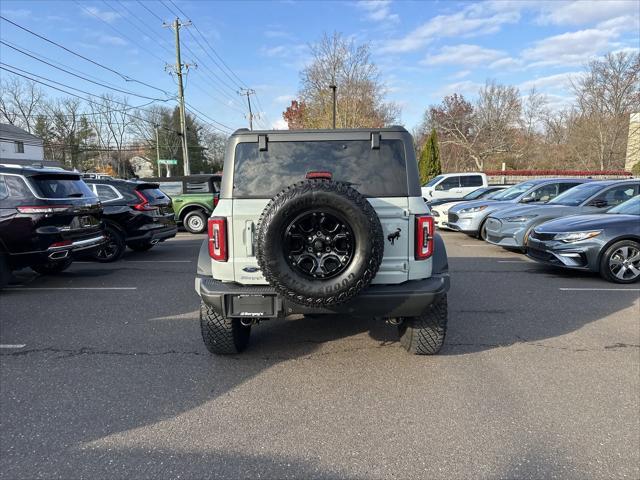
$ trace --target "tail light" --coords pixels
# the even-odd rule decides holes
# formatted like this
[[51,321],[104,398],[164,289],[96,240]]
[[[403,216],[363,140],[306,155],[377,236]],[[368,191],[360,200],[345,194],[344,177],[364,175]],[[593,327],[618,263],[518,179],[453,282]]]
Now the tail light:
[[434,227],[434,220],[432,216],[426,215],[420,215],[416,217],[415,259],[418,260],[424,260],[429,258],[432,256],[434,243],[433,239]]
[[214,208],[217,207],[217,206],[219,202],[219,196],[217,193],[215,196],[214,194],[213,202]]
[[53,213],[65,211],[72,207],[71,205],[53,205],[49,206],[18,206],[17,209],[20,213],[29,214],[40,214]]
[[62,247],[71,246],[72,245],[72,241],[70,240],[66,240],[57,242],[51,244],[49,248],[58,248]]
[[215,260],[225,262],[228,260],[227,247],[227,235],[226,218],[222,217],[213,217],[208,220],[208,246],[210,257]]
[[331,172],[323,171],[311,171],[306,174],[306,178],[309,179],[326,179],[331,180],[332,178],[332,174]]
[[134,209],[140,211],[152,211],[157,210],[157,207],[150,205],[148,199],[142,194],[139,191],[135,190],[134,192],[136,195],[141,201],[141,202],[133,206]]

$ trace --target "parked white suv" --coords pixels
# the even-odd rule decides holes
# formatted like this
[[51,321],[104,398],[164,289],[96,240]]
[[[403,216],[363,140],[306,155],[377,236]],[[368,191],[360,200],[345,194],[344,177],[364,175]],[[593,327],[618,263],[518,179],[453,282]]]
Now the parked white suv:
[[471,173],[453,173],[438,175],[422,186],[422,196],[428,202],[433,199],[444,198],[450,198],[454,199],[461,198],[473,191],[479,188],[488,186],[488,181],[487,176],[483,173],[473,172]]

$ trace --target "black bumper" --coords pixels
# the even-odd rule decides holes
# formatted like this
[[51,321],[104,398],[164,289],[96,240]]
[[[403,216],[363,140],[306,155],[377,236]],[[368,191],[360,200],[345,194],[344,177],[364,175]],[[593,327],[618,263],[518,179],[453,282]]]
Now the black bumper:
[[127,242],[134,241],[152,241],[161,242],[176,236],[178,230],[176,225],[173,225],[164,227],[151,229],[144,231],[139,230],[135,232],[132,232],[132,236],[127,236],[126,240]]
[[94,253],[104,244],[105,238],[102,233],[98,233],[85,238],[74,239],[71,244],[48,248],[47,250],[14,254],[9,255],[9,261],[12,268],[20,268],[35,265],[44,264],[54,260],[62,260]]
[[447,292],[450,286],[449,275],[445,273],[422,280],[409,281],[396,285],[371,285],[350,301],[333,307],[316,308],[303,306],[292,302],[282,297],[270,286],[246,286],[233,283],[218,281],[209,277],[197,276],[196,287],[203,301],[221,315],[232,317],[245,317],[250,315],[243,313],[242,315],[233,313],[232,301],[239,296],[263,297],[266,302],[274,307],[267,312],[257,316],[264,318],[279,317],[294,314],[332,314],[339,313],[351,315],[384,317],[388,318],[416,316],[424,312],[427,307]]

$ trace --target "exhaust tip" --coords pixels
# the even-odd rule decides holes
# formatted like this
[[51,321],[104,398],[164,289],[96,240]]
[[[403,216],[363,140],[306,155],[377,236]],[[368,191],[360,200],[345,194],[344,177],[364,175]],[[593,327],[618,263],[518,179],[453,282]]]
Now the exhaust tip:
[[53,260],[58,260],[62,259],[67,258],[69,254],[69,250],[64,250],[66,251],[60,251],[49,254],[49,258]]
[[153,245],[157,245],[155,244],[159,243],[159,240],[157,239],[152,240],[150,243]]

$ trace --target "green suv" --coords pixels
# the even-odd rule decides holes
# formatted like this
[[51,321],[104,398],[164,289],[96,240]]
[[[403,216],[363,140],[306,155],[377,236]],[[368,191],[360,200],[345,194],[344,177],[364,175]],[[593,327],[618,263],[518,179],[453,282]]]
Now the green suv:
[[183,224],[186,230],[192,233],[204,233],[207,228],[207,220],[213,211],[218,202],[220,189],[221,175],[217,174],[200,174],[187,176],[145,178],[144,181],[150,181],[159,184],[162,191],[172,199],[176,222]]

